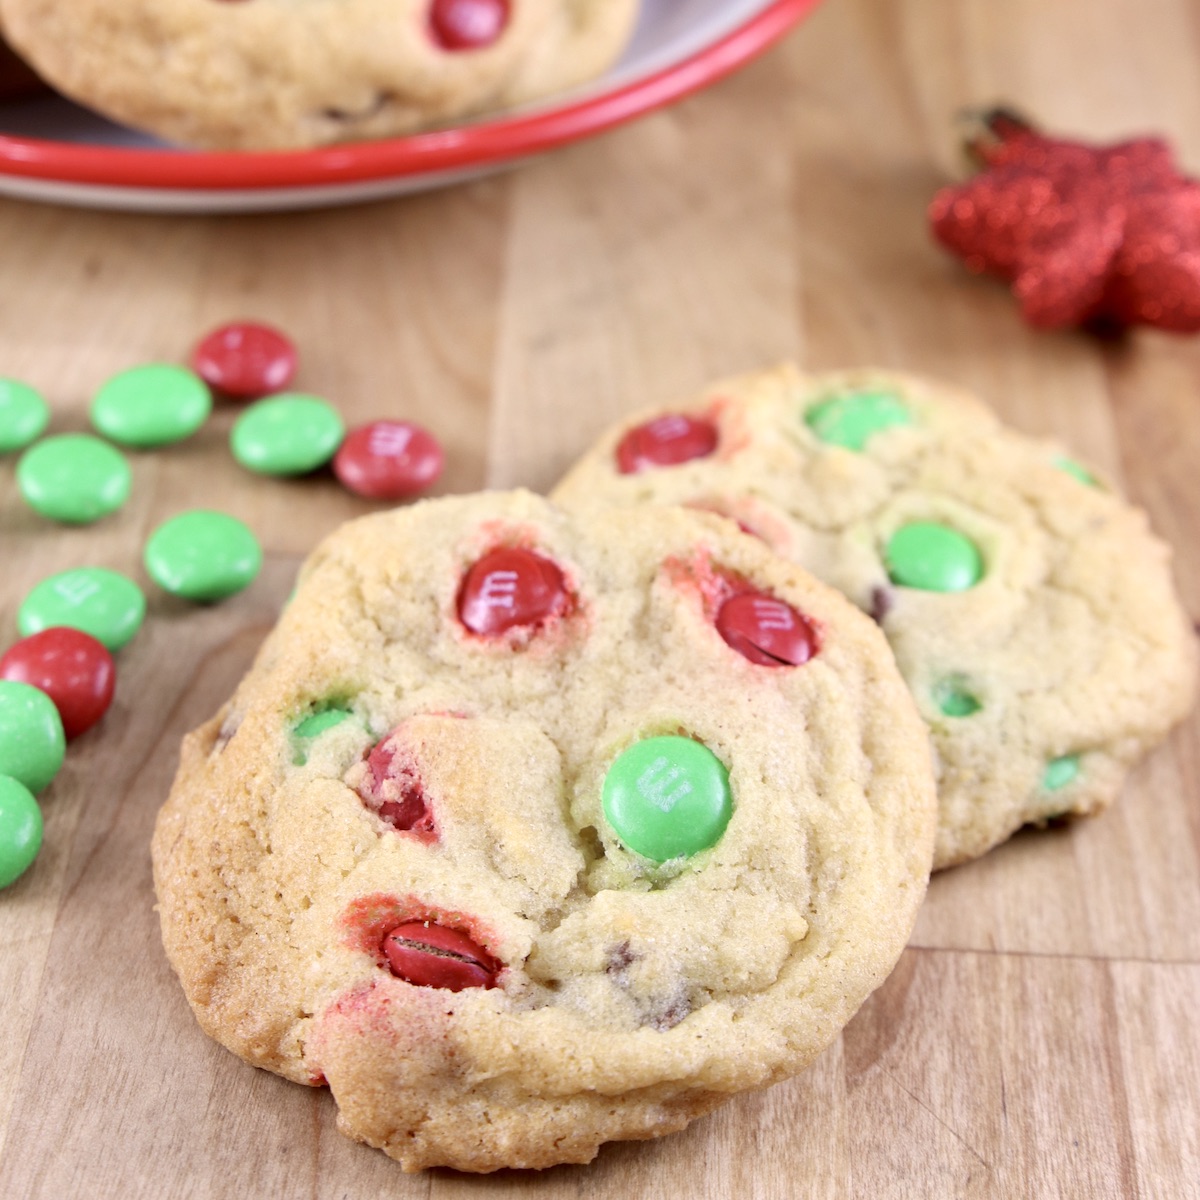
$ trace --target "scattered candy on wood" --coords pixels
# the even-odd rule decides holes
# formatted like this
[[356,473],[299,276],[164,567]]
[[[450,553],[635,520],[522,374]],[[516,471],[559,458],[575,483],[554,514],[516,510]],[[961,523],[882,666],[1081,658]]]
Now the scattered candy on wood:
[[239,321],[224,325],[210,332],[195,347],[191,356],[191,366],[205,382],[222,396],[237,400],[254,399],[281,391],[291,383],[297,369],[298,355],[294,343],[278,329],[259,322]]
[[305,474],[327,463],[339,448],[345,433],[344,424],[337,410],[318,397],[296,393],[288,393],[256,401],[243,412],[232,429],[230,441],[233,456],[242,466],[257,473],[275,476],[291,476]]
[[1181,333],[1200,331],[1200,182],[1180,173],[1164,140],[1146,137],[1104,145],[1047,137],[1014,115],[997,110],[983,116],[984,131],[967,145],[984,169],[967,183],[941,189],[930,204],[929,218],[935,237],[973,271],[991,274],[1011,283],[1026,320],[1041,328],[1083,326],[1106,332],[1141,324]]
[[[346,434],[342,417],[318,397],[280,393],[294,378],[298,358],[295,344],[280,331],[262,323],[241,321],[215,328],[194,347],[190,368],[158,362],[135,367],[107,379],[91,402],[93,428],[111,440],[137,449],[168,445],[197,433],[211,414],[213,395],[255,401],[232,428],[231,448],[238,463],[262,474],[287,476],[311,472],[337,455],[334,472],[348,490],[374,499],[395,500],[414,495],[435,482],[445,462],[441,446],[427,430],[407,421],[377,420]],[[116,681],[112,653],[136,635],[147,607],[139,586],[117,572],[89,567],[60,572],[35,586],[20,605],[17,622],[22,638],[0,656],[0,889],[17,880],[32,863],[42,843],[42,818],[34,793],[47,786],[64,761],[65,743],[98,723],[112,702]],[[19,493],[37,513],[64,523],[89,524],[119,509],[129,497],[133,477],[125,457],[109,443],[87,434],[67,434],[41,440],[52,414],[39,392],[18,380],[0,378],[0,454],[24,450],[16,471]],[[169,593],[203,603],[227,598],[249,585],[261,569],[262,550],[251,529],[231,515],[196,509],[166,521],[148,538],[143,557],[147,574]],[[519,569],[479,578],[478,595],[465,586],[463,600],[488,634],[538,620],[567,604],[560,574],[554,564],[526,551],[501,551],[517,557]],[[426,924],[418,935],[390,937],[386,954],[398,974],[429,987],[493,986],[499,964],[462,933]],[[433,6],[433,33],[452,49],[484,46],[500,34],[508,15],[508,0],[453,0]],[[299,722],[296,737],[309,740],[350,714],[336,707]],[[381,811],[396,828],[408,828],[394,803],[383,801]]]
[[368,498],[388,500],[402,499],[416,494],[433,484],[441,473],[445,457],[440,444],[426,429],[407,421],[378,420],[349,431],[335,457],[333,467],[335,475],[348,490]]
[[49,424],[50,410],[44,399],[36,390],[17,380],[0,377],[0,454],[23,449],[40,437]]
[[144,551],[144,565],[150,577],[169,593],[197,602],[211,602],[231,596],[247,587],[257,577],[262,561],[261,547],[251,530],[241,521],[227,514],[210,510],[192,510],[170,519],[159,526],[149,538]]
[[133,475],[123,455],[108,443],[88,434],[64,434],[43,439],[25,451],[18,463],[16,475],[19,491],[28,505],[41,515],[66,524],[90,524],[120,509],[129,497]]
[[33,793],[41,792],[50,783],[63,763],[65,752],[65,736],[62,722],[54,703],[44,692],[29,684],[0,678],[0,774],[16,779]]
[[90,419],[95,429],[119,444],[137,448],[152,448],[182,441],[199,430],[210,415],[212,402],[208,387],[200,377],[186,368],[172,364],[151,363],[131,368],[107,380],[94,397],[90,410]]
[[32,792],[20,781],[8,775],[0,774],[0,889],[8,887],[22,876],[35,859],[41,847],[43,835],[43,823],[40,808]]
[[110,706],[115,687],[115,666],[110,652],[99,640],[77,629],[56,625],[21,639],[0,656],[0,678],[24,683],[37,688],[49,697],[59,712],[66,739],[74,739],[98,722]]
[[68,570],[44,579],[29,592],[18,611],[18,630],[25,637],[55,626],[67,626],[79,629],[95,638],[111,651],[118,650],[130,641],[141,626],[145,613],[145,599],[139,587],[131,580],[117,572],[102,568],[87,567]]

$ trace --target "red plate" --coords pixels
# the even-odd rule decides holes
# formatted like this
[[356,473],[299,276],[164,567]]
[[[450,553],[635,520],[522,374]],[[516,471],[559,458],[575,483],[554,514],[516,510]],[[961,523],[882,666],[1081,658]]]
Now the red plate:
[[0,105],[0,194],[101,207],[184,212],[271,210],[364,200],[431,188],[496,169],[532,155],[606,130],[707,87],[766,50],[810,12],[820,0],[645,0],[637,32],[623,60],[599,81],[567,97],[498,118],[406,137],[295,152],[190,152],[159,143],[108,123],[55,96]]

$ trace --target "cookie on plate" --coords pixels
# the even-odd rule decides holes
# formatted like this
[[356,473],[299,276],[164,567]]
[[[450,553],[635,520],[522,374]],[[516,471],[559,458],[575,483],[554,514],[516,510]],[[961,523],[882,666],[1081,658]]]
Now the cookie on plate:
[[1115,797],[1132,762],[1160,741],[1191,704],[1196,670],[1195,637],[1172,587],[1169,549],[1150,532],[1145,517],[1053,444],[1006,430],[987,406],[960,391],[892,372],[865,370],[806,376],[786,367],[718,384],[687,404],[634,416],[605,434],[559,484],[552,498],[575,511],[652,501],[691,504],[727,515],[840,591],[880,623],[933,737],[940,803],[935,869],[978,857],[1024,824],[1103,810]]
[[128,125],[189,146],[236,149],[286,149],[400,135],[552,94],[603,73],[625,47],[637,14],[637,0],[289,0],[25,0],[0,0],[0,18],[7,37],[48,82],[70,97]]
[[224,710],[185,740],[177,780],[155,828],[153,859],[165,947],[203,1029],[246,1060],[302,1083],[330,1085],[343,1131],[396,1157],[408,1171],[439,1164],[472,1171],[589,1161],[604,1141],[672,1133],[740,1091],[787,1078],[825,1048],[901,954],[927,882],[936,812],[928,739],[879,630],[840,596],[719,518],[672,508],[567,517],[539,497],[520,492],[442,499],[356,521],[330,537],[306,563],[296,595]]

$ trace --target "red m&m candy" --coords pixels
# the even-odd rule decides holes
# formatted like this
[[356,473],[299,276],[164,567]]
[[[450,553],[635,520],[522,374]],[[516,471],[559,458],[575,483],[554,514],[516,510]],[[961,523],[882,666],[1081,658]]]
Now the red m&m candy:
[[111,654],[101,642],[78,629],[54,626],[20,640],[0,657],[0,678],[32,685],[49,696],[58,710],[67,740],[77,737],[99,721],[111,703],[115,686],[115,668]]
[[818,639],[814,627],[793,608],[781,600],[761,592],[744,592],[730,598],[721,606],[716,618],[716,626],[725,642],[753,663],[770,666],[797,665],[805,663],[818,651]]
[[385,822],[397,830],[414,832],[424,841],[436,839],[435,823],[414,765],[399,753],[398,730],[372,748],[367,760],[369,772],[360,789],[360,794]]
[[291,340],[274,328],[260,323],[236,322],[222,326],[205,336],[194,349],[190,365],[211,388],[231,397],[250,399],[281,391],[292,381],[297,365],[297,351]]
[[441,473],[444,458],[441,446],[433,436],[421,427],[409,422],[380,420],[353,429],[345,438],[333,461],[334,473],[344,486],[357,494],[378,499],[400,499],[414,494],[431,485]]
[[535,625],[565,611],[568,605],[568,593],[562,572],[552,561],[532,551],[516,547],[502,547],[492,551],[474,563],[464,577],[458,599],[459,620],[470,630],[481,635],[498,635],[514,627]]
[[451,51],[482,49],[494,43],[504,31],[510,16],[510,0],[432,0],[429,13],[430,29],[434,41],[443,49]]
[[470,987],[494,988],[501,964],[464,933],[429,922],[409,922],[392,929],[383,940],[383,951],[392,972],[400,978],[415,985],[440,988],[457,992]]
[[712,421],[682,414],[667,414],[628,431],[617,446],[616,459],[619,471],[623,474],[635,473],[651,467],[676,465],[694,459],[708,456],[715,450],[718,440],[718,431]]

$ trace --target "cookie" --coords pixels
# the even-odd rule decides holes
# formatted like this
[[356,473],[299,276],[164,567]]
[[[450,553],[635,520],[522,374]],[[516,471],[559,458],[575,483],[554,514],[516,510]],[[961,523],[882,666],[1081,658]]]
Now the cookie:
[[603,73],[625,47],[637,14],[637,0],[271,0],[126,0],[117,6],[104,0],[0,0],[0,21],[10,42],[60,91],[118,121],[188,146],[233,149],[287,149],[401,135],[555,93]]
[[1132,763],[1161,740],[1192,703],[1196,667],[1195,638],[1173,590],[1169,549],[1149,531],[1146,518],[1055,445],[1007,430],[983,403],[960,391],[892,372],[865,370],[805,376],[787,367],[718,384],[690,403],[632,417],[606,433],[558,485],[553,499],[577,512],[649,501],[687,503],[720,512],[838,589],[879,622],[933,737],[940,803],[935,869],[975,858],[1026,824],[1100,811],[1114,800]]
[[645,1139],[678,1130],[735,1094],[794,1074],[831,1041],[900,955],[926,886],[937,809],[927,737],[880,632],[841,597],[719,518],[672,508],[567,517],[539,497],[519,492],[435,500],[350,523],[318,548],[254,666],[223,710],[185,740],[177,780],[157,823],[152,853],[165,947],[203,1029],[240,1056],[295,1081],[331,1087],[345,1133],[384,1150],[410,1171],[438,1164],[473,1171],[588,1161],[607,1139]]

